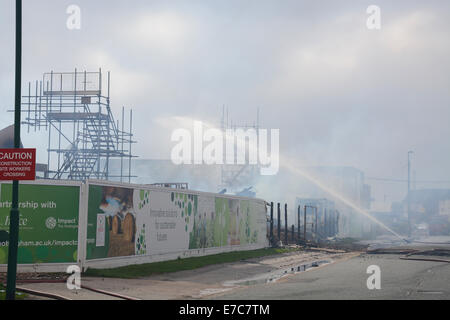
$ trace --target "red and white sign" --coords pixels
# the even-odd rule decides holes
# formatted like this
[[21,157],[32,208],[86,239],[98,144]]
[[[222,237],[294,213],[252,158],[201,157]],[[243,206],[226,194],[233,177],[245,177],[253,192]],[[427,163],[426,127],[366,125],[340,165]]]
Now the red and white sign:
[[36,156],[36,149],[0,149],[0,180],[35,180]]

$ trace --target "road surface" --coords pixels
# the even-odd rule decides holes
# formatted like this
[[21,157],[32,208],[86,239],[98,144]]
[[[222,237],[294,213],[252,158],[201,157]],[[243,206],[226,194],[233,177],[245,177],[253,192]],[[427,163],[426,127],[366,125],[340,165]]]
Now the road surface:
[[[276,283],[256,285],[249,287],[237,289],[230,293],[214,297],[214,299],[253,299],[257,300],[272,299],[323,299],[328,300],[343,299],[387,299],[391,300],[406,299],[450,299],[450,264],[441,262],[401,260],[401,255],[374,255],[363,254],[348,260],[322,267],[302,273],[289,275]],[[368,290],[367,279],[372,274],[367,274],[367,268],[372,265],[380,266],[381,289]]]

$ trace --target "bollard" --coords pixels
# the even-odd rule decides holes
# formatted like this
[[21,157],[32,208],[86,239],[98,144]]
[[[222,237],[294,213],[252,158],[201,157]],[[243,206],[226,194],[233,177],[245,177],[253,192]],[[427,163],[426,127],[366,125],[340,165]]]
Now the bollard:
[[318,228],[317,230],[318,220],[318,212],[317,207],[314,208],[315,214],[315,218],[314,233],[314,238],[317,242],[318,239],[317,232]]
[[300,228],[301,212],[301,207],[299,204],[298,209],[298,218],[297,235],[297,244],[300,244]]
[[288,228],[287,211],[287,204],[285,204],[285,243],[287,246],[288,242]]
[[270,239],[269,237],[271,245],[273,245],[273,207],[274,203],[272,202],[271,201],[270,208]]
[[277,206],[277,219],[278,217],[277,224],[277,233],[278,241],[282,240],[281,239],[280,235],[281,231],[281,226],[280,222],[281,218],[280,203],[278,203]]
[[307,223],[306,214],[306,210],[307,206],[305,204],[304,209],[304,239],[305,245],[307,240],[306,229],[306,221]]
[[295,228],[294,224],[290,227],[292,228],[291,233],[292,244],[293,243],[295,243],[294,236],[295,231],[294,233]]

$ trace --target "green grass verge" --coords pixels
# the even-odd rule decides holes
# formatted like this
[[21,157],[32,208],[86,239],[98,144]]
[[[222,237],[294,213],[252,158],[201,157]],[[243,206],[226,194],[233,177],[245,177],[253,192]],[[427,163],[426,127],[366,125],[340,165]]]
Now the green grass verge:
[[[6,296],[6,289],[1,283],[0,285],[0,301],[5,300]],[[22,300],[26,298],[27,296],[27,294],[19,292],[16,291],[15,298],[17,300]]]
[[124,278],[128,279],[145,277],[158,274],[167,273],[185,270],[191,270],[210,265],[226,263],[239,261],[252,258],[256,258],[290,252],[298,250],[290,248],[286,249],[270,248],[261,249],[248,251],[238,251],[218,254],[198,257],[193,257],[182,259],[144,264],[127,266],[110,269],[89,269],[83,274],[84,276],[118,278]]

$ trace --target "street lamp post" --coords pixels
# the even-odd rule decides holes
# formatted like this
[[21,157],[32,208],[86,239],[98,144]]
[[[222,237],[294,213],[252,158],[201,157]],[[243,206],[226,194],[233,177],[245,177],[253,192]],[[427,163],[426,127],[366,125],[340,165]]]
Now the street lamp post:
[[[18,208],[19,194],[19,180],[13,181],[12,198],[12,207],[10,213],[9,245],[8,254],[7,280],[6,297],[7,300],[15,300],[16,283],[17,261],[19,226],[19,212]],[[14,148],[20,148],[21,94],[21,69],[22,47],[22,0],[16,0],[16,47],[15,70],[15,111],[14,134]]]

